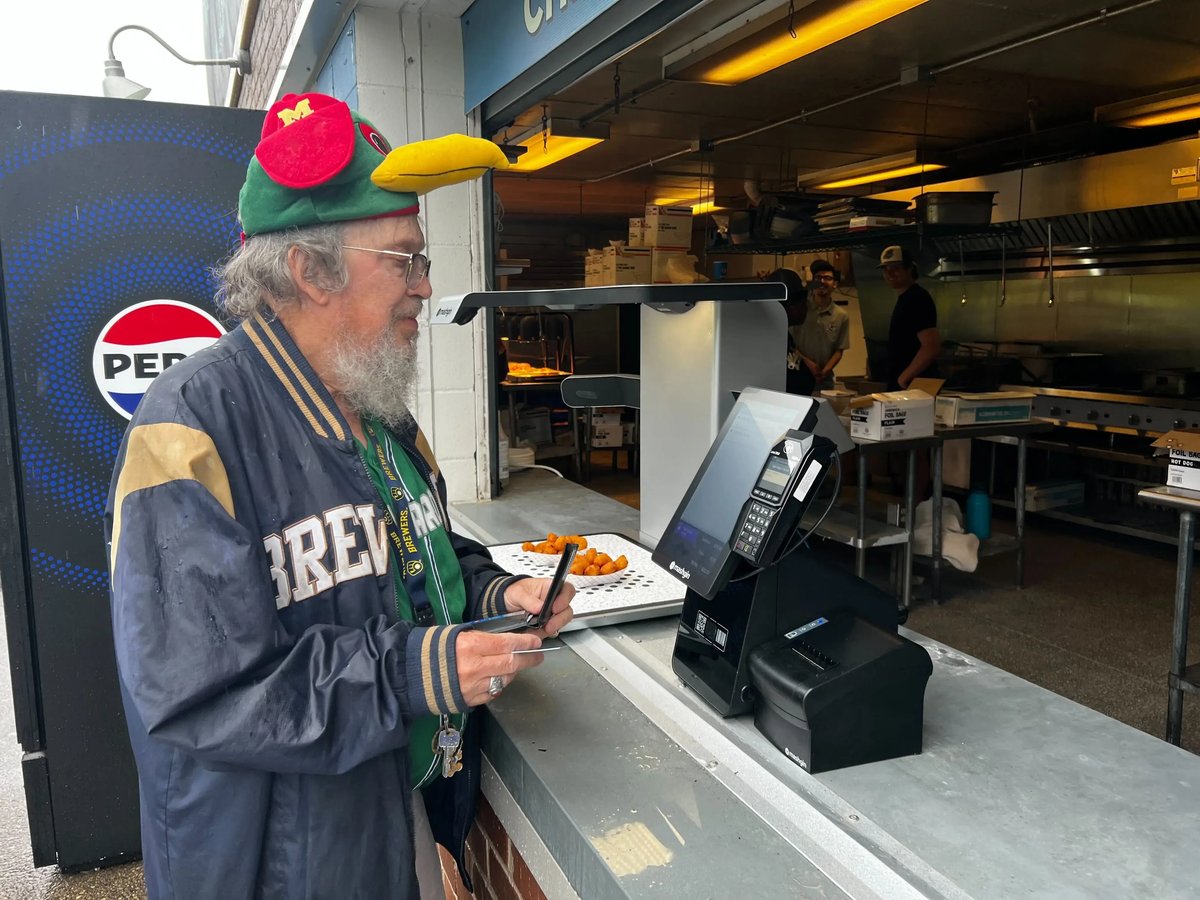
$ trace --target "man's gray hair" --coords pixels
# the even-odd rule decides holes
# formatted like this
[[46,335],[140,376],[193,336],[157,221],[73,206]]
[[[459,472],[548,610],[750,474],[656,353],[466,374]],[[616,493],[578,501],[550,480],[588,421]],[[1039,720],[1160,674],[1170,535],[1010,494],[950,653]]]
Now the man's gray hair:
[[217,294],[217,302],[231,316],[239,320],[246,319],[260,312],[269,319],[279,307],[299,300],[299,295],[287,263],[290,247],[297,247],[307,260],[302,277],[310,283],[325,290],[336,291],[344,289],[348,281],[342,246],[345,239],[345,223],[334,223],[261,234],[249,238],[217,271],[221,282]]

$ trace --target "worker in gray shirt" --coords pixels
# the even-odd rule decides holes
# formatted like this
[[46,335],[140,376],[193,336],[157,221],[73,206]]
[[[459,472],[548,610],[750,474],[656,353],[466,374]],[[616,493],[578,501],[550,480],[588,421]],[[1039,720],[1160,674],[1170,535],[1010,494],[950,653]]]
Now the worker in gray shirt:
[[819,258],[809,266],[811,277],[808,287],[808,309],[803,323],[788,327],[792,340],[794,361],[807,368],[815,378],[815,391],[834,387],[833,372],[849,345],[849,315],[833,302],[833,292],[838,283],[838,273],[830,263]]

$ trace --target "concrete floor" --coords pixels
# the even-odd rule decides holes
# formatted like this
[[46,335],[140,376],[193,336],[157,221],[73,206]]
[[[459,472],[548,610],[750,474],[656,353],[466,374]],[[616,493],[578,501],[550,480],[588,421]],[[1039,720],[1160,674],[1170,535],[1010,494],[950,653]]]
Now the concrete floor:
[[[984,560],[972,576],[950,570],[945,582],[946,604],[916,603],[909,617],[908,627],[1160,738],[1165,731],[1166,685],[1172,622],[1175,556],[1172,548],[1070,528],[1032,516],[1027,532],[1026,589],[1014,590],[1014,557],[1002,556]],[[144,897],[140,863],[75,875],[31,867],[19,748],[15,735],[6,645],[0,642],[0,836],[0,900],[72,900],[86,898],[121,900]],[[595,455],[589,487],[636,507],[638,482],[628,471],[611,469],[611,454]],[[1183,747],[1200,754],[1200,709],[1191,697],[1185,703]],[[1200,600],[1194,601],[1190,645],[1191,659],[1200,659]],[[886,552],[871,553],[871,578],[886,578]],[[845,547],[826,546],[828,553],[850,559]],[[998,521],[998,531],[1012,524]]]

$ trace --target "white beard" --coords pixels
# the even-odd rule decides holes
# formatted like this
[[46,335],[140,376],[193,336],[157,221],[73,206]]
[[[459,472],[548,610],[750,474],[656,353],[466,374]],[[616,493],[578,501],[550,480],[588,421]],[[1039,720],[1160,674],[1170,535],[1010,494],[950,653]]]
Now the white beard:
[[334,374],[341,395],[354,411],[365,417],[375,418],[394,431],[410,425],[414,419],[410,410],[415,397],[418,353],[415,342],[403,342],[395,337],[390,326],[372,343],[364,345],[343,329],[334,336],[331,360]]

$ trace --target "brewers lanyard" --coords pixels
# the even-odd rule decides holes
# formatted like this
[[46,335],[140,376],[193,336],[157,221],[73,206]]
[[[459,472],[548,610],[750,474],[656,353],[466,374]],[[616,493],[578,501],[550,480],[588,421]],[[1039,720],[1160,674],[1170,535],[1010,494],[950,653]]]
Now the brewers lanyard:
[[[386,486],[384,519],[388,534],[400,562],[400,576],[410,602],[416,625],[428,627],[436,624],[433,608],[424,589],[409,589],[425,578],[423,560],[412,532],[409,505],[410,497],[393,465],[387,456],[372,424],[364,419],[363,427],[370,440],[369,452],[374,454],[382,472]],[[455,726],[448,715],[442,714],[432,740],[433,761],[421,784],[425,783],[440,758],[443,778],[450,778],[463,768],[463,745],[461,728]],[[450,614],[448,603],[444,609],[448,625]]]
[[412,608],[416,625],[427,627],[436,624],[433,608],[423,588],[419,590],[409,589],[425,579],[425,564],[412,531],[408,493],[387,456],[372,424],[364,421],[363,426],[370,440],[369,452],[373,453],[381,469],[387,489],[384,520],[389,538],[397,554],[399,565],[399,574]]

